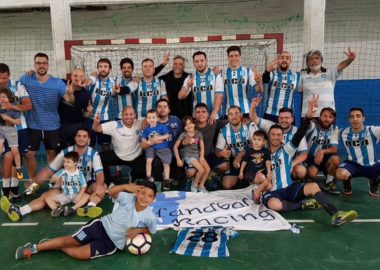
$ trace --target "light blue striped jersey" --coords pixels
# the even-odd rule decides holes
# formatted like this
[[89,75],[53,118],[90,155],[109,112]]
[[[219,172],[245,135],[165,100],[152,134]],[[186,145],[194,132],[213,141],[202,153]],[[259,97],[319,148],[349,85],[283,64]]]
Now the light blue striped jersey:
[[229,123],[222,127],[221,129],[218,136],[216,145],[216,149],[221,150],[225,149],[226,145],[231,151],[234,157],[239,153],[248,150],[249,146],[249,130],[247,125],[241,124],[239,129],[236,133],[233,129],[230,123]]
[[83,187],[84,189],[87,185],[86,181],[82,173],[77,168],[75,172],[71,173],[65,170],[66,169],[62,169],[57,172],[54,174],[58,177],[62,179],[62,189],[64,194],[67,195],[71,195],[78,194]]
[[293,182],[291,176],[291,172],[293,157],[295,154],[297,148],[290,142],[282,145],[278,150],[271,154],[271,158],[272,180],[272,191],[280,189],[285,188]]
[[280,108],[293,108],[293,96],[294,92],[297,88],[298,84],[300,80],[300,72],[293,72],[289,69],[284,74],[280,69],[276,69],[270,73],[270,80],[267,86],[268,90],[268,95],[265,112],[267,114],[278,116]]
[[135,106],[133,102],[132,93],[133,93],[137,90],[138,84],[132,81],[132,77],[131,79],[126,79],[123,77],[117,77],[115,80],[115,84],[118,85],[119,83],[120,87],[124,87],[128,86],[130,89],[130,93],[122,95],[118,95],[113,96],[113,100],[112,101],[114,105],[113,107],[114,111],[114,115],[116,119],[121,119],[121,115],[124,108],[128,106],[136,107]]
[[[89,146],[87,146],[85,151],[83,155],[79,156],[79,161],[78,159],[77,167],[83,174],[87,182],[96,180],[96,174],[103,171],[102,163],[101,162],[100,157],[97,151]],[[49,169],[54,172],[57,172],[63,165],[63,158],[65,154],[69,152],[76,151],[76,146],[74,145],[62,150],[48,165]]]
[[228,238],[227,234],[225,232],[225,228],[219,227],[204,227],[200,228],[189,228],[183,229],[178,232],[176,240],[170,252],[181,255],[201,257],[229,257],[229,251],[227,246]]
[[119,203],[119,207],[111,213],[101,218],[101,221],[107,234],[112,241],[118,249],[123,250],[125,246],[126,242],[126,234],[129,229],[136,228],[147,228],[152,235],[156,232],[156,221],[157,217],[149,206],[141,211],[136,211],[136,198],[133,194],[124,192],[120,192],[115,200],[115,202]]
[[60,120],[57,108],[61,99],[66,94],[66,85],[61,79],[50,76],[46,82],[42,83],[38,81],[35,74],[30,76],[24,75],[18,80],[24,85],[32,103],[33,109],[24,113],[28,127],[29,128],[48,131],[60,129]]
[[337,126],[335,125],[331,125],[331,127],[326,130],[321,129],[321,127],[313,122],[311,122],[311,124],[306,134],[306,138],[309,149],[309,156],[312,157],[316,156],[316,155],[319,150],[326,149],[330,147],[338,147],[339,137],[339,130]]
[[226,95],[226,115],[229,108],[234,105],[240,107],[243,114],[248,114],[250,109],[250,104],[249,100],[247,96],[248,86],[255,87],[256,83],[254,79],[254,74],[251,69],[241,66],[237,69],[233,69],[228,67],[226,71],[224,80],[224,84]]
[[334,91],[336,81],[343,71],[338,72],[336,67],[328,69],[326,72],[321,72],[315,75],[311,73],[302,73],[301,79],[297,89],[297,91],[303,91],[302,116],[303,118],[306,114],[308,105],[308,101],[315,95],[319,95],[318,104],[318,109],[315,114],[319,116],[320,112],[323,108],[329,107],[335,110],[335,106]]
[[160,98],[168,96],[167,95],[165,83],[163,80],[157,78],[153,78],[153,80],[147,83],[143,78],[141,81],[136,92],[135,91],[133,96],[135,104],[135,108],[137,116],[137,119],[141,119],[146,117],[147,111],[151,109],[156,109],[156,103]]
[[[21,104],[21,100],[23,99],[30,98],[25,88],[20,82],[16,81],[9,80],[8,83],[8,88],[13,94],[15,98],[14,104],[17,105]],[[18,125],[16,125],[17,130],[21,130],[27,128],[26,120],[24,115],[23,112],[19,112],[21,113],[21,118],[20,116],[21,123]]]
[[[292,125],[290,129],[285,133],[283,133],[283,141],[282,141],[284,144],[290,142],[292,139],[295,133],[297,132],[298,128]],[[263,130],[267,133],[269,133],[270,127],[276,123],[266,119],[260,118],[258,127]],[[297,148],[297,152],[300,153],[308,151],[308,147],[307,142],[305,137],[303,137],[298,147]]]
[[[195,106],[199,103],[203,103],[207,105],[208,112],[211,113],[214,107],[215,99],[215,95],[218,94],[224,95],[223,80],[220,74],[216,75],[212,72],[211,68],[208,68],[205,74],[200,74],[197,70],[192,74],[194,79],[194,83],[191,89],[193,96],[193,110],[195,110]],[[223,104],[222,104],[216,117],[217,120],[223,116],[222,110]],[[183,86],[187,86],[187,83],[191,76],[190,76],[185,79]]]
[[112,120],[112,109],[110,105],[110,98],[114,95],[113,90],[115,86],[115,80],[109,77],[103,81],[100,76],[96,77],[91,76],[90,79],[92,83],[87,89],[91,94],[91,98],[93,109],[92,116],[92,120],[99,112],[100,116],[100,120],[103,121]]
[[380,138],[380,126],[365,126],[361,132],[353,132],[350,127],[343,129],[340,133],[340,137],[345,147],[347,154],[349,160],[353,161],[365,166],[370,166],[374,164],[378,161],[376,153],[376,146],[379,142]]

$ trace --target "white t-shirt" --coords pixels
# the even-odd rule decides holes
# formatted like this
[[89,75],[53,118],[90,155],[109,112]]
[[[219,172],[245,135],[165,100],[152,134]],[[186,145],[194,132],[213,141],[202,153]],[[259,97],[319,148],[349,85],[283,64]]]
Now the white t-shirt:
[[112,140],[113,148],[117,156],[121,159],[125,161],[131,161],[137,158],[142,152],[139,142],[139,138],[141,131],[141,125],[142,121],[136,120],[131,128],[127,128],[122,122],[121,120],[117,121],[113,121],[101,124],[104,134],[111,136]]

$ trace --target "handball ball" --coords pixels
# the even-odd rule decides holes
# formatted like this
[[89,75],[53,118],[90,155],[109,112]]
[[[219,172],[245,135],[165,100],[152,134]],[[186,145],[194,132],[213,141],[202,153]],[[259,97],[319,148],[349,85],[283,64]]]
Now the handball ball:
[[152,241],[151,234],[141,233],[136,236],[136,237],[132,239],[128,238],[127,239],[126,247],[129,252],[135,255],[142,255],[148,252],[151,246]]

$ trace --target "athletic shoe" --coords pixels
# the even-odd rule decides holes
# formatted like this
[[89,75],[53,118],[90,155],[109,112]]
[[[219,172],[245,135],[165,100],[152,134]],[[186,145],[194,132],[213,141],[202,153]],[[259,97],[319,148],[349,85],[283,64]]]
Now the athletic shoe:
[[348,211],[339,211],[332,216],[332,225],[335,226],[339,226],[351,221],[357,218],[358,214],[356,211],[352,210]]
[[1,197],[0,204],[1,210],[7,214],[9,219],[14,222],[18,222],[21,217],[22,216],[19,208],[17,205],[11,204],[6,196],[2,196],[4,197]]
[[154,182],[154,178],[150,176],[151,177],[147,177],[146,180],[150,182]]
[[102,208],[95,206],[86,206],[84,207],[78,208],[76,212],[78,216],[82,217],[86,217],[95,218],[101,215],[102,213]]
[[301,209],[304,210],[311,210],[318,209],[322,206],[314,199],[306,199],[308,200],[303,200],[301,205]]
[[69,206],[66,206],[65,205],[63,214],[65,217],[73,215],[76,213],[76,210]]
[[379,183],[380,182],[376,181],[370,179],[368,183],[369,185],[369,195],[373,197],[378,197],[380,196],[379,193]]
[[19,169],[16,169],[16,173],[17,179],[21,180],[22,179],[24,178],[21,168],[17,168]]
[[15,258],[16,260],[24,258],[26,258],[30,260],[33,253],[37,253],[35,252],[37,251],[32,249],[36,249],[34,245],[30,243],[26,243],[26,244],[17,248],[15,254]]
[[31,195],[33,194],[38,190],[39,186],[37,183],[31,183],[29,187],[24,191],[24,195]]
[[338,195],[341,193],[339,192],[341,191],[337,190],[336,185],[334,182],[328,182],[330,183],[325,183],[323,187],[322,186],[322,190],[326,192],[331,194]]
[[191,190],[189,191],[197,193],[198,191],[198,187],[196,187],[193,185],[191,185]]
[[64,212],[64,206],[59,206],[61,207],[58,207],[55,209],[51,211],[51,216],[56,217],[57,217],[61,216]]
[[343,181],[344,191],[343,189],[343,194],[347,196],[351,196],[352,194],[352,186],[351,179],[350,179]]
[[164,191],[166,191],[170,190],[170,186],[172,181],[172,179],[164,179],[163,182],[163,187],[162,187]]
[[209,192],[204,186],[203,188],[199,187],[198,190],[198,192],[205,193],[209,193]]

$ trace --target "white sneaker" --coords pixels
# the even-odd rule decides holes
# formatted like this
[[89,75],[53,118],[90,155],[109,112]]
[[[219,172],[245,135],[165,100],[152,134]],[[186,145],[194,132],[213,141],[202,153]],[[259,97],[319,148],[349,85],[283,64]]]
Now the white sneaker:
[[192,185],[191,188],[191,190],[189,191],[197,193],[198,191],[198,187],[194,187],[194,185]]
[[198,188],[198,191],[202,193],[209,193],[209,191],[204,187],[202,188]]

